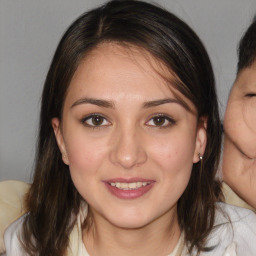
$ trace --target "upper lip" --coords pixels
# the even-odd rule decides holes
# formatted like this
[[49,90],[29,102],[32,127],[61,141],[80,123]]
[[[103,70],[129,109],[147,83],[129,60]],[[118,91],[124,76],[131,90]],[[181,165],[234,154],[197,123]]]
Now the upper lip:
[[123,183],[141,182],[146,182],[151,183],[155,182],[155,181],[151,179],[147,179],[138,177],[133,177],[131,178],[115,178],[104,180],[103,181],[103,182],[110,183],[114,183],[118,182]]

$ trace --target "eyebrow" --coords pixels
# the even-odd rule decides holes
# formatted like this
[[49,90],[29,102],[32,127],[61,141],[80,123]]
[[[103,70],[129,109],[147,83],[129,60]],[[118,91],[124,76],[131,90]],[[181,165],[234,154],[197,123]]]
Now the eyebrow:
[[72,108],[78,105],[85,104],[90,104],[95,105],[106,108],[114,108],[114,103],[110,101],[97,99],[93,98],[83,98],[81,99],[80,99],[74,102],[71,107]]
[[[84,104],[90,104],[100,106],[98,107],[110,108],[114,109],[115,108],[115,104],[111,101],[104,100],[92,98],[81,98],[73,103],[71,107],[72,108],[79,105]],[[187,105],[184,102],[177,99],[171,98],[164,98],[166,99],[162,99],[150,101],[143,103],[143,108],[149,108],[154,107],[165,104],[170,103],[175,103],[180,105],[187,109]]]
[[143,106],[144,108],[148,108],[157,106],[169,103],[174,103],[178,104],[187,109],[189,107],[185,104],[186,103],[182,101],[174,98],[165,98],[167,99],[162,99],[146,102],[145,102]]

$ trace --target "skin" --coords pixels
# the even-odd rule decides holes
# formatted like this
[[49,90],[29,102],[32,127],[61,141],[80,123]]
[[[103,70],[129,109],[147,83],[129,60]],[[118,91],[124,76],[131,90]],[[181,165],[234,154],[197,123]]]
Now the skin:
[[[94,255],[166,255],[172,251],[178,240],[181,232],[178,224],[177,209],[177,202],[188,184],[193,163],[199,162],[198,153],[204,154],[206,142],[205,124],[197,121],[196,109],[192,103],[178,92],[176,92],[186,103],[192,111],[187,110],[175,96],[159,73],[173,77],[169,72],[145,51],[134,47],[127,48],[113,43],[106,43],[100,45],[90,53],[79,66],[71,82],[64,105],[62,122],[55,117],[52,122],[58,144],[63,156],[63,161],[69,166],[72,179],[77,189],[84,199],[88,202],[93,221],[93,228],[84,231],[83,240],[89,254]],[[153,181],[153,186],[146,194],[134,199],[121,199],[113,195],[104,184],[105,180],[120,178],[128,179],[136,177]],[[100,116],[100,125],[95,126],[95,113]],[[87,99],[96,99],[101,101],[92,101]],[[163,99],[168,99],[168,101],[158,101]]]
[[240,71],[230,93],[224,120],[224,126],[225,134],[224,145],[223,164],[222,168],[223,172],[223,180],[243,199],[250,205],[256,209],[256,149],[256,61],[251,66]]

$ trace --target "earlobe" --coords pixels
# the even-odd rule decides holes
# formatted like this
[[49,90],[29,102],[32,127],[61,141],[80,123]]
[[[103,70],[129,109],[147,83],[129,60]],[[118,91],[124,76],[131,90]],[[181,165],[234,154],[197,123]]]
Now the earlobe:
[[60,122],[59,118],[53,118],[51,122],[52,123],[52,127],[54,131],[55,137],[60,151],[62,155],[62,159],[65,164],[68,165],[69,163],[66,150],[64,141],[60,125]]
[[198,123],[198,124],[196,140],[195,150],[194,152],[193,163],[196,163],[202,159],[204,154],[207,142],[207,118],[205,117],[201,117]]

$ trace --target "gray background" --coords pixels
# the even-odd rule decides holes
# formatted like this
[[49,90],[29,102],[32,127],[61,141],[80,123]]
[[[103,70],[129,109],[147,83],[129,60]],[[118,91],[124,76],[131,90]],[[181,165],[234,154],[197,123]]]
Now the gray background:
[[[103,0],[0,0],[0,180],[9,179],[18,179],[26,181],[30,180],[33,164],[41,90],[53,54],[59,40],[64,31],[76,17],[88,9],[95,7],[104,2]],[[235,77],[237,57],[236,51],[238,41],[250,22],[256,11],[256,0],[159,0],[155,2],[170,10],[188,23],[198,34],[204,43],[210,55],[215,72],[221,112],[223,116],[229,91]]]

